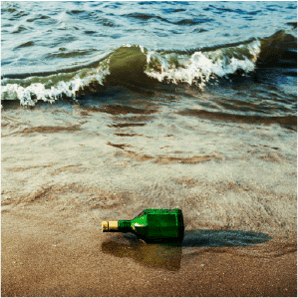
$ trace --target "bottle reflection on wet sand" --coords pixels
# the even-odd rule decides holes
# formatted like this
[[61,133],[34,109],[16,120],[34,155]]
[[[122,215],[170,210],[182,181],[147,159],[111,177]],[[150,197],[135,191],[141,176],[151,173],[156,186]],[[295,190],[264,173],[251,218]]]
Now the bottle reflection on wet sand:
[[151,267],[155,267],[164,268],[171,271],[176,271],[180,269],[181,258],[182,254],[182,245],[177,243],[155,244],[147,244],[140,241],[136,241],[130,245],[126,245],[112,240],[102,243],[102,252],[108,254],[123,258],[124,257],[129,257],[143,265]]

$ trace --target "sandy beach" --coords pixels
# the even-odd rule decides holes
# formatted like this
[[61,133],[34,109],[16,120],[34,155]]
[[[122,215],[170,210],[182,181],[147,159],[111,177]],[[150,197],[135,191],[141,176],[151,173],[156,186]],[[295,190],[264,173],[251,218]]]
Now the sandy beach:
[[[190,297],[211,296],[215,297],[238,296],[256,296],[283,297],[288,296],[295,297],[297,293],[297,276],[296,239],[285,242],[274,240],[270,244],[258,245],[242,254],[233,247],[211,248],[197,246],[196,253],[187,253],[187,241],[182,247],[182,253],[177,251],[171,258],[158,253],[155,247],[140,249],[141,245],[126,241],[109,240],[100,233],[96,220],[86,223],[84,216],[78,216],[76,212],[68,213],[66,218],[60,219],[43,216],[45,209],[39,206],[31,206],[18,211],[2,215],[2,296],[62,296],[95,296],[99,297],[120,296],[138,297],[142,296],[157,297],[166,296]],[[200,241],[199,236],[196,241]]]
[[[297,230],[296,131],[286,129],[280,126],[267,125],[251,126],[241,123],[233,126],[234,134],[243,134],[242,143],[234,146],[234,154],[223,154],[227,152],[229,130],[218,128],[221,136],[217,138],[218,147],[216,153],[192,154],[182,151],[183,140],[178,140],[182,135],[183,122],[175,120],[180,126],[174,127],[165,120],[164,135],[158,130],[161,124],[153,117],[167,112],[153,102],[139,100],[128,105],[111,103],[92,109],[65,103],[40,105],[28,110],[9,103],[4,104],[2,112],[1,165],[1,197],[2,201],[1,234],[2,239],[1,272],[1,296],[131,296],[266,296],[297,297]],[[180,247],[168,247],[164,245],[147,245],[137,240],[132,234],[102,233],[100,224],[104,220],[131,219],[145,208],[181,208],[184,214],[185,228],[185,237]],[[245,138],[258,138],[262,134],[262,143],[246,142]],[[169,154],[164,153],[162,146],[168,146]],[[198,126],[192,126],[199,138]],[[196,145],[188,142],[189,149]]]
[[[108,1],[1,1],[1,296],[6,297],[243,297],[297,297],[297,2],[293,1],[189,1],[144,1],[140,2]],[[169,209],[180,208],[184,216],[185,236],[180,245],[146,244],[130,233],[102,233],[102,221],[131,220],[145,209]]]

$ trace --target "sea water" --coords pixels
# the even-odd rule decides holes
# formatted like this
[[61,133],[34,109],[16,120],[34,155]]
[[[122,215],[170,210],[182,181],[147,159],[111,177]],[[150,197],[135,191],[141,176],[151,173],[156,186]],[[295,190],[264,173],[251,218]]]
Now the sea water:
[[[12,201],[16,202],[59,199],[68,204],[88,205],[99,216],[99,221],[113,219],[130,219],[145,208],[179,208],[183,210],[186,230],[227,229],[258,232],[270,235],[292,235],[296,230],[297,166],[297,5],[296,1],[264,2],[211,2],[205,1],[183,2],[1,2],[1,27],[2,33],[1,64],[2,132],[2,198],[8,211]],[[236,243],[245,243],[245,239],[238,237]]]

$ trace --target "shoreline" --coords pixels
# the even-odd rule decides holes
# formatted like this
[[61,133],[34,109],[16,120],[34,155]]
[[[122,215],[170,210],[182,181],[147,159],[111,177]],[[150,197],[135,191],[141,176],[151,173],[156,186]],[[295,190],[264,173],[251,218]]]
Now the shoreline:
[[[170,260],[172,265],[176,257],[177,268],[168,268],[164,267],[169,261],[167,257],[156,252],[156,245],[142,246],[146,253],[138,257],[139,249],[133,248],[134,239],[124,238],[120,233],[114,236],[104,235],[100,230],[100,224],[95,223],[91,226],[81,225],[80,220],[70,217],[61,219],[31,215],[28,211],[33,209],[30,205],[27,211],[15,211],[2,214],[2,296],[91,296],[106,297],[147,296],[151,297],[176,296],[180,297],[203,296],[268,296],[293,297],[297,296],[297,258],[296,254],[297,246],[294,238],[290,243],[282,245],[276,240],[269,240],[277,245],[268,257],[264,252],[268,246],[268,242],[250,248],[255,252],[260,251],[260,255],[255,257],[239,255],[234,247],[209,248],[196,247],[197,253],[187,253],[187,232],[182,247],[182,253],[177,254]],[[155,256],[153,263],[141,257],[150,255],[147,250],[151,247]],[[282,255],[272,257],[272,252],[279,249],[283,251]],[[45,208],[35,206],[34,209],[41,209],[39,215]],[[126,256],[120,253],[120,245]],[[141,244],[134,244],[139,248]]]
[[[20,108],[2,111],[1,176],[2,296],[197,296],[297,296],[297,152],[297,138],[295,132],[276,125],[257,126],[222,122],[199,121],[167,112],[176,107],[162,105],[137,98],[132,109],[118,116],[111,107],[86,110],[76,106],[60,108],[56,105],[26,110]],[[105,220],[131,219],[146,208],[179,208],[183,211],[186,234],[180,251],[165,250],[158,246],[143,246],[128,235],[102,235],[101,222]]]

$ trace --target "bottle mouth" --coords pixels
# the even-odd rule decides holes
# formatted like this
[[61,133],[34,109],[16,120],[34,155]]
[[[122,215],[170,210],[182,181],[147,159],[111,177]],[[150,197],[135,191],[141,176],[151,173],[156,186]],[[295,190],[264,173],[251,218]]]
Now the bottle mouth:
[[108,232],[109,230],[109,225],[108,221],[103,221],[102,224],[102,232]]

